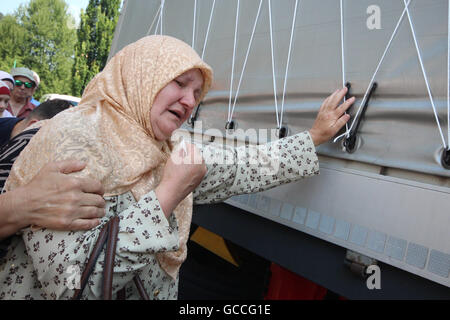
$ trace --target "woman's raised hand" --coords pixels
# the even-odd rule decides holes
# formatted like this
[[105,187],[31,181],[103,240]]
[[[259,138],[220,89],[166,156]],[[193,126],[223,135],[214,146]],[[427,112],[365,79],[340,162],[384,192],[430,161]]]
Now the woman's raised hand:
[[332,94],[322,103],[315,121],[309,132],[313,141],[315,146],[319,145],[326,142],[336,135],[339,131],[348,121],[351,117],[344,112],[354,103],[355,99],[354,96],[339,105],[347,92],[347,88],[345,86],[343,89],[337,90]]
[[198,148],[191,144],[183,142],[175,148],[165,166],[163,176],[161,182],[155,190],[156,195],[164,213],[168,217],[180,202],[193,191],[201,182],[207,171],[202,155]]

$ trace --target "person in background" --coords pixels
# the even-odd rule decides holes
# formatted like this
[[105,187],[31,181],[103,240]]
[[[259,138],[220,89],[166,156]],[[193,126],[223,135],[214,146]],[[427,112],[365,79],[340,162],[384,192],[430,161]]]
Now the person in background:
[[40,121],[52,118],[53,117],[60,112],[72,107],[71,103],[69,101],[58,99],[52,99],[54,100],[49,100],[42,104],[45,107],[41,110],[37,110],[36,107],[28,116],[24,118],[4,119],[0,120],[0,148],[2,148],[5,143],[12,139],[32,125]]
[[31,101],[31,96],[33,95],[36,85],[33,73],[30,69],[23,67],[13,68],[10,72],[14,79],[14,87],[11,93],[11,97],[9,105],[7,109],[13,116],[19,117],[25,117],[36,107]]
[[8,73],[4,71],[0,71],[0,80],[6,83],[11,91],[13,90],[14,86],[14,79],[11,74]]
[[[63,100],[55,99],[44,102],[40,107],[35,109],[25,118],[12,118],[15,124],[12,128],[10,125],[4,127],[10,128],[10,131],[2,130],[2,138],[5,136],[10,137],[10,140],[0,146],[0,190],[1,192],[8,177],[12,167],[15,161],[24,148],[26,147],[33,136],[38,132],[40,124],[36,123],[42,120],[49,119],[61,112],[71,107],[70,102]],[[12,238],[8,237],[0,241],[0,258],[6,252]],[[0,231],[4,222],[5,222],[0,220]],[[0,121],[0,127],[3,127],[1,123],[5,121]],[[18,229],[13,231],[18,231]]]
[[13,118],[15,123],[14,126],[8,125],[4,127],[10,127],[9,131],[5,130],[2,130],[2,136],[7,137],[9,137],[8,141],[0,145],[0,191],[2,190],[14,162],[19,155],[39,129],[41,120],[50,119],[60,112],[72,107],[69,101],[56,99],[54,100],[49,100],[42,104],[42,106],[33,110],[26,118]]
[[8,105],[10,98],[10,91],[9,87],[5,82],[0,80],[0,118],[8,118],[13,116],[5,109],[9,106]]
[[[38,74],[34,71],[32,70],[34,77],[34,78],[36,85],[33,91],[33,95],[34,95],[36,91],[40,84],[40,78]],[[33,103],[36,107],[40,105],[40,102],[37,100],[32,96],[31,97],[31,103]]]
[[[13,90],[14,86],[14,78],[8,73],[4,71],[0,71],[0,80],[4,82],[8,87],[10,92]],[[13,117],[13,116],[7,109],[6,111],[7,106],[6,106],[4,112],[3,110],[3,114],[0,109],[0,118],[3,117]],[[8,101],[9,102],[10,98],[9,96]],[[8,103],[6,104],[7,105],[8,105]]]

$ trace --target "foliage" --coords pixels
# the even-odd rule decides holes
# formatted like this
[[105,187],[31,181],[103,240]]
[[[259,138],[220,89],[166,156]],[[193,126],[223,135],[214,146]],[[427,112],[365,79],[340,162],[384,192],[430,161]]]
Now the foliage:
[[76,47],[75,62],[73,68],[73,91],[75,95],[80,96],[88,82],[99,72],[103,69],[106,63],[118,18],[121,0],[90,0],[86,12],[82,12],[81,17],[80,26],[77,32],[78,41]]
[[0,66],[2,70],[9,71],[14,65],[18,67],[25,66],[37,72],[41,79],[41,84],[35,95],[38,100],[45,92],[57,92],[63,94],[72,94],[70,82],[76,36],[75,31],[69,27],[72,18],[68,12],[68,7],[64,0],[31,0],[28,5],[19,7],[14,15],[6,15],[0,22],[0,33],[2,37],[0,44]]
[[86,12],[82,12],[79,30],[75,29],[74,17],[69,13],[67,3],[63,0],[31,0],[27,5],[21,5],[13,15],[0,15],[0,70],[9,71],[15,65],[19,67],[25,66],[37,72],[41,79],[40,87],[35,94],[35,98],[39,99],[44,94],[51,93],[66,94],[80,96],[84,88],[94,75],[103,69],[108,56],[122,0],[90,0]]
[[25,36],[25,30],[22,25],[19,24],[14,16],[6,15],[0,22],[0,34],[2,34],[2,40],[0,43],[0,70],[4,70],[9,72],[10,68],[13,67],[15,59],[19,66],[22,64],[23,54],[26,47],[24,42]]
[[68,7],[64,0],[32,0],[24,14],[19,19],[27,31],[25,41],[29,49],[28,55],[24,57],[23,64],[37,72],[41,78],[41,92],[55,92],[63,94],[72,94],[70,82],[73,60],[74,48],[76,41],[75,30],[70,29],[71,17],[68,11]]

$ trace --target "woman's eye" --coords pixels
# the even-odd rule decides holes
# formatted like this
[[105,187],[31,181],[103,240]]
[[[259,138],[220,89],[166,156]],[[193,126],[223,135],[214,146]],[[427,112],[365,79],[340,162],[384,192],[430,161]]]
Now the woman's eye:
[[177,83],[178,86],[183,87],[184,85],[181,81],[177,80],[173,80]]

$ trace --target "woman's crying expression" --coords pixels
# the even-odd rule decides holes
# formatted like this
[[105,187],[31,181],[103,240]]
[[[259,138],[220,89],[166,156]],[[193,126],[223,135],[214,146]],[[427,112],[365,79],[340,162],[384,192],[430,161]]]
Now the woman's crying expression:
[[169,139],[174,131],[180,127],[191,115],[202,93],[203,81],[203,75],[199,69],[192,69],[187,71],[170,82],[157,94],[150,112],[150,118],[152,127],[156,140],[161,141]]

